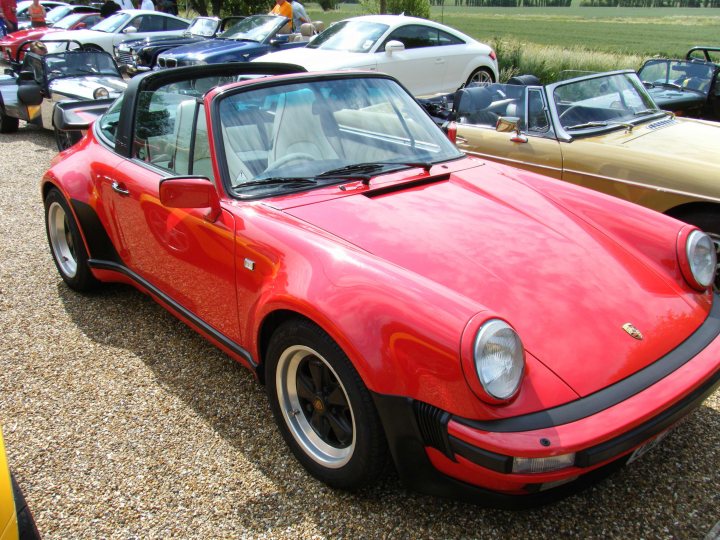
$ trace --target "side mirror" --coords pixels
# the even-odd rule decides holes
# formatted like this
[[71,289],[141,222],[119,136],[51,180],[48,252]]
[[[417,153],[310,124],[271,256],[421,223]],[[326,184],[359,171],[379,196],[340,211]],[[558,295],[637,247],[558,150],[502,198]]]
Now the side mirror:
[[79,23],[75,26],[75,29],[85,29],[87,27],[86,23],[81,23],[83,22]]
[[396,40],[392,40],[387,42],[385,46],[385,50],[386,54],[390,55],[394,52],[400,52],[405,50],[405,45],[401,42]]
[[135,33],[138,31],[136,27],[132,26],[129,26],[122,30],[122,33],[127,34],[131,33]]
[[209,207],[209,212],[204,218],[208,221],[213,222],[217,220],[221,212],[219,197],[215,186],[208,178],[199,176],[187,176],[183,177],[172,177],[162,180],[159,187],[160,202],[168,208],[200,209]]
[[497,120],[496,127],[496,131],[502,133],[510,133],[514,132],[514,135],[510,138],[511,142],[520,143],[527,143],[528,141],[527,136],[521,133],[520,128],[520,118],[518,117],[507,116],[507,117],[502,116]]

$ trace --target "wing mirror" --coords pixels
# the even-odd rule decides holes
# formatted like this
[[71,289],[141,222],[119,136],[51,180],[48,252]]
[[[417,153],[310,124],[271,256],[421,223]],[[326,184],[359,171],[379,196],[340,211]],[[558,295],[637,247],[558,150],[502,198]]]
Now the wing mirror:
[[82,22],[76,25],[74,29],[85,29],[87,27],[86,23],[82,23]]
[[135,33],[137,32],[137,28],[133,26],[129,26],[122,30],[122,33],[128,34],[129,33]]
[[496,127],[496,131],[502,133],[510,133],[514,132],[514,135],[510,138],[511,142],[520,143],[527,143],[528,141],[527,137],[521,133],[520,126],[520,118],[511,116],[502,116],[497,120]]
[[161,181],[159,189],[160,200],[163,205],[169,208],[200,209],[209,207],[209,211],[204,218],[210,222],[216,221],[220,215],[221,211],[219,197],[215,186],[208,178],[199,176],[169,177]]
[[385,50],[386,54],[390,55],[394,52],[404,51],[405,47],[403,43],[396,40],[392,40],[387,42],[385,46]]

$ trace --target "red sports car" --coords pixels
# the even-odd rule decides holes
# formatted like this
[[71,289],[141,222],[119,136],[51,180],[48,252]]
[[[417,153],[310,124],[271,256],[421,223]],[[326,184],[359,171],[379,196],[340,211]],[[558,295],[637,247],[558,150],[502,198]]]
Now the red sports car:
[[[311,474],[335,487],[353,489],[376,480],[391,457],[403,481],[418,490],[498,504],[534,504],[565,493],[647,451],[720,385],[720,305],[712,290],[716,259],[712,240],[697,228],[620,200],[537,175],[463,155],[445,137],[407,91],[388,75],[355,72],[302,74],[297,67],[261,63],[202,66],[150,73],[131,81],[127,90],[94,124],[85,138],[58,156],[42,181],[49,247],[63,281],[81,292],[105,282],[131,283],[254,372],[266,390],[277,424],[291,450]],[[81,130],[82,106],[57,109],[56,126]]]
[[18,49],[24,43],[40,40],[44,37],[48,37],[54,32],[80,29],[92,27],[103,18],[98,13],[91,12],[87,13],[76,13],[66,16],[51,27],[46,27],[32,28],[15,32],[0,39],[0,59],[7,63],[18,62],[23,59],[23,53],[18,57]]

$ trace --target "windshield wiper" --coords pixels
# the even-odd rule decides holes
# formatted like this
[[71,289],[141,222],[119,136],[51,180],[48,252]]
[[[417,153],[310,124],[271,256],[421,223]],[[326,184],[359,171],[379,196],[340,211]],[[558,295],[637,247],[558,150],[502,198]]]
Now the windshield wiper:
[[570,126],[562,126],[567,130],[581,129],[597,127],[607,127],[622,126],[627,128],[630,133],[635,126],[633,124],[625,122],[614,122],[596,121],[586,122],[587,123],[578,124]]
[[665,87],[676,89],[682,91],[686,89],[681,86],[675,83],[665,82],[661,83],[656,83],[656,87],[658,85]]
[[235,188],[240,188],[262,186],[272,186],[276,185],[289,186],[308,186],[315,185],[318,183],[315,179],[307,177],[269,177],[238,184]]
[[351,178],[361,180],[365,183],[369,181],[373,174],[381,170],[389,167],[400,168],[419,167],[424,169],[428,173],[433,164],[429,162],[370,162],[368,163],[361,163],[349,165],[329,170],[319,174],[314,178]]

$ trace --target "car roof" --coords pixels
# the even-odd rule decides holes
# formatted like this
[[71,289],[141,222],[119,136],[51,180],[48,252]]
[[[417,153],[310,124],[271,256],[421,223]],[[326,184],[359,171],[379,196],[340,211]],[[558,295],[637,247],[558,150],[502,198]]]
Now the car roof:
[[118,10],[115,14],[120,13],[126,13],[132,15],[157,15],[184,21],[185,22],[191,22],[186,19],[162,12],[153,10],[133,9]]
[[468,39],[474,41],[475,39],[454,28],[426,19],[402,15],[364,15],[345,19],[340,22],[357,21],[364,21],[385,24],[393,28],[407,24],[419,24],[430,27],[437,28]]

